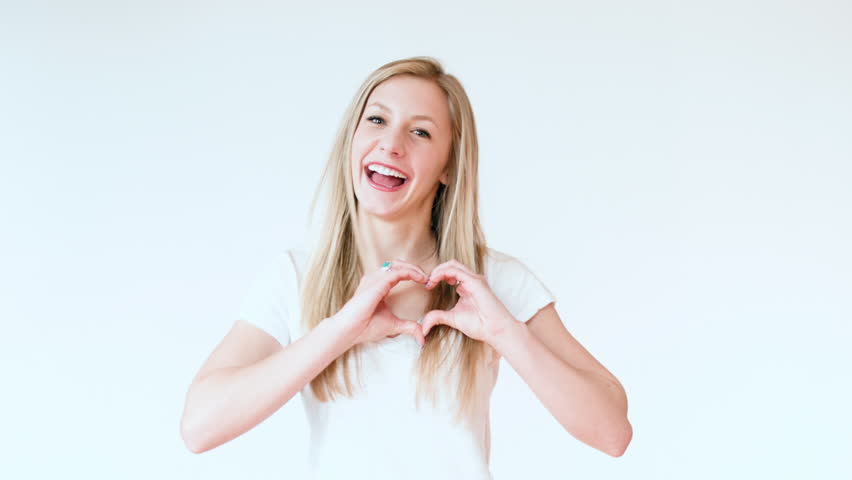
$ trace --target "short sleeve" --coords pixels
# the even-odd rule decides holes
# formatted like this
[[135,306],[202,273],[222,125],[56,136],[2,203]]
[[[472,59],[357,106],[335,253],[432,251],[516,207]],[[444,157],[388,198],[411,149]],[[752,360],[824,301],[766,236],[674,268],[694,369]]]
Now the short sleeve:
[[492,290],[518,321],[526,322],[534,316],[539,310],[556,301],[555,296],[530,268],[520,260],[512,256],[491,249],[486,275]]
[[265,331],[278,340],[282,346],[290,344],[290,336],[288,304],[292,295],[291,264],[289,260],[289,254],[284,252],[258,270],[254,275],[243,294],[239,308],[238,318],[252,324]]

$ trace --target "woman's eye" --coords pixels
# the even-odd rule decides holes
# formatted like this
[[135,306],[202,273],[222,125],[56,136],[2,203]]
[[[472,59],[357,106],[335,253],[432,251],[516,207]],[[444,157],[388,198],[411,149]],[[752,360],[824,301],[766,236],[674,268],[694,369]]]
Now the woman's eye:
[[[373,115],[366,117],[366,121],[376,124],[381,124],[385,122],[381,117]],[[421,132],[416,135],[425,138],[431,138],[431,135],[427,131],[420,129],[416,129],[415,132]],[[375,120],[379,120],[379,123],[373,121]]]

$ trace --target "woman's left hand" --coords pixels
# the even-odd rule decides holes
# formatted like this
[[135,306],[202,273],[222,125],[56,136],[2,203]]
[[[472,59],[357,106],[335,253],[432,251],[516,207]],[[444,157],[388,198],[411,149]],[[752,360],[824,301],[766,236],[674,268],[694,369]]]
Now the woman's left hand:
[[432,327],[437,324],[444,324],[459,330],[469,337],[488,343],[493,346],[493,342],[502,334],[513,326],[514,317],[492,291],[483,275],[476,274],[463,264],[455,260],[450,260],[438,266],[430,273],[426,288],[430,290],[442,280],[451,285],[455,285],[460,298],[451,310],[432,310],[423,317],[422,328],[424,336],[428,334]]

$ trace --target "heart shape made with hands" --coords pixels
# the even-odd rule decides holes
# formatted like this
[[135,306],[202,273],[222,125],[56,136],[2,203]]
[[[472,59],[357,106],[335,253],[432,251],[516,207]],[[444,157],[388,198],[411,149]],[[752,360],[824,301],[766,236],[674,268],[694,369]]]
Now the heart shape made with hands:
[[421,330],[425,337],[434,326],[440,324],[447,325],[474,339],[491,343],[496,336],[513,325],[514,319],[511,313],[492,291],[484,275],[476,274],[463,264],[455,260],[451,260],[439,265],[427,275],[428,280],[424,287],[429,291],[442,282],[454,286],[460,298],[451,310],[434,310],[427,312],[422,319]]

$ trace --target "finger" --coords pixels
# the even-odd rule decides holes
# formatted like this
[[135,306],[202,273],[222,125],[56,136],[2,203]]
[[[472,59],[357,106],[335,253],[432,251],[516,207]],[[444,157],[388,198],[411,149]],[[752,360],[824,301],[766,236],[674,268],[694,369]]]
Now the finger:
[[430,272],[428,280],[425,286],[428,290],[435,286],[440,282],[439,278],[444,271],[445,271],[447,267],[447,262],[438,266]]
[[[427,288],[436,285],[440,280],[437,278],[445,271],[454,269],[454,268],[458,269],[458,266],[462,265],[459,261],[454,260],[450,260],[438,266],[430,273],[429,278],[430,281],[427,284]],[[458,282],[459,278],[454,278],[447,283],[454,285]],[[461,271],[467,271],[466,267]]]
[[398,283],[405,280],[411,280],[421,283],[425,283],[428,279],[413,268],[400,265],[393,265],[389,271],[376,271],[373,275],[378,279],[376,283],[385,293],[389,292],[391,288]]
[[398,259],[393,263],[400,263],[410,267],[413,268],[419,272],[424,276],[428,278],[429,275],[418,265]]
[[448,284],[457,286],[459,293],[471,293],[471,288],[479,278],[456,267],[446,266],[436,273],[434,271],[426,285],[426,289],[430,289],[442,281],[446,281]]
[[462,263],[455,259],[452,259],[444,263],[449,267],[453,267],[462,271],[468,274],[468,275],[475,276],[475,272],[466,265]]
[[422,331],[420,325],[416,322],[397,318],[395,322],[395,336],[403,333],[412,335],[421,347],[425,345],[425,336]]
[[425,284],[428,280],[428,276],[420,272],[416,269],[412,267],[403,267],[403,269],[398,270],[399,274],[396,276],[400,277],[395,281],[397,283],[404,280],[409,280]]
[[432,310],[426,314],[423,318],[421,327],[424,338],[435,325],[441,324],[450,326],[456,328],[455,324],[449,314],[443,310]]
[[452,268],[454,267],[470,275],[476,275],[475,272],[466,265],[454,259],[451,259],[437,266],[430,274],[430,276],[436,272],[442,270],[446,268]]
[[[390,271],[409,271],[415,274],[411,277],[406,277],[412,280],[424,283],[428,280],[428,276],[421,268],[417,266],[401,260],[396,260],[390,263]],[[388,273],[383,271],[382,273]]]
[[396,269],[392,269],[389,271],[377,271],[372,273],[368,285],[374,299],[381,299],[387,296],[396,284],[404,280],[412,280],[420,283],[424,283],[428,280],[414,269],[403,267]]

